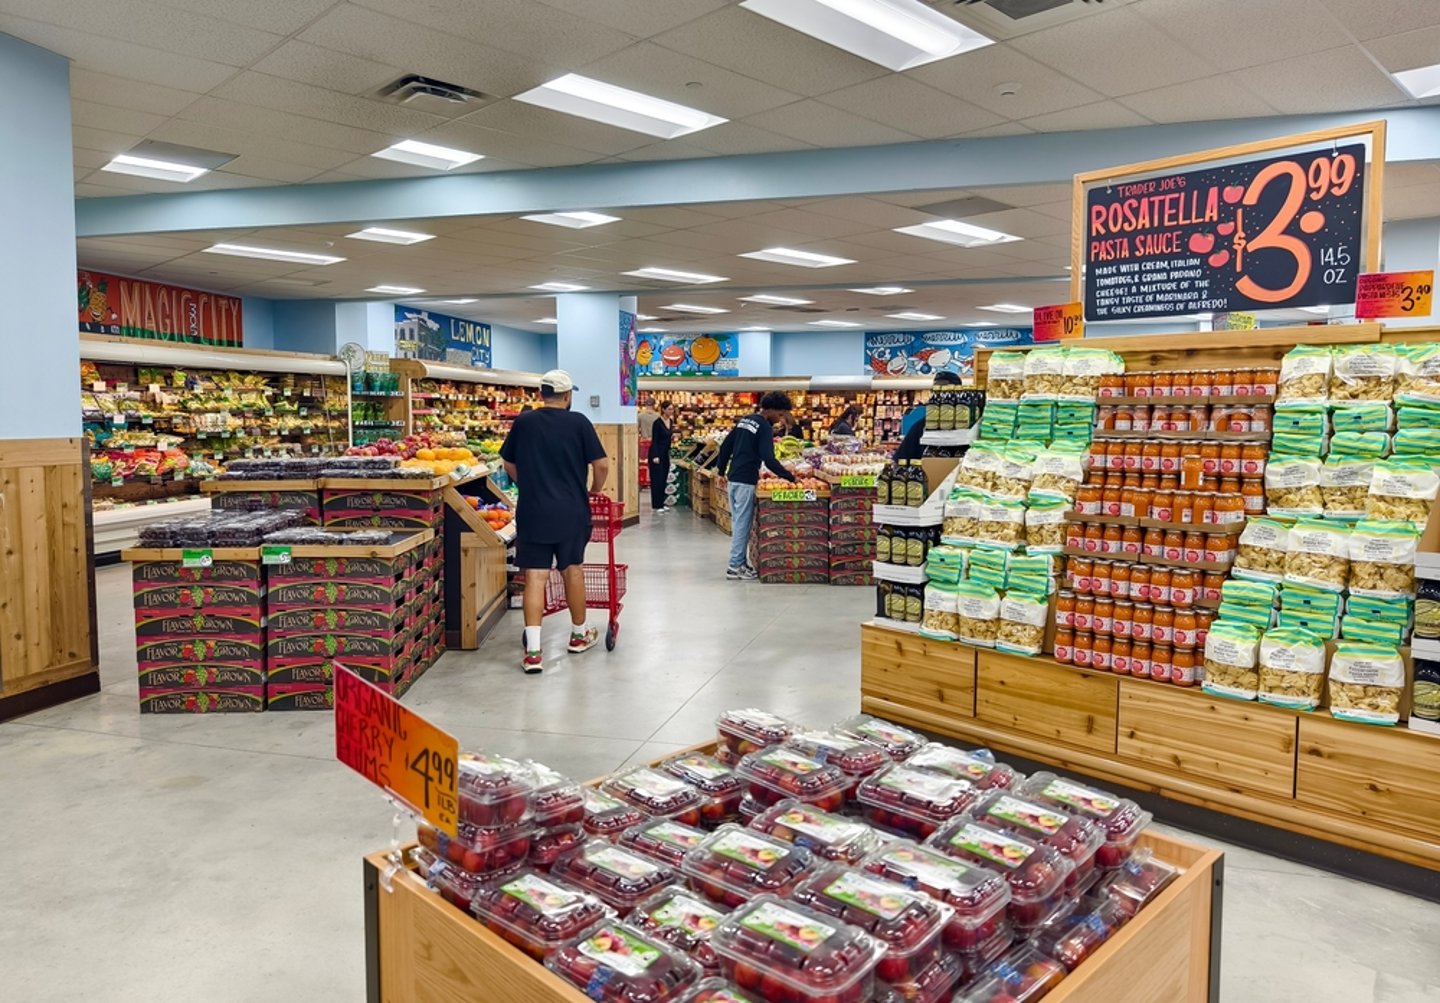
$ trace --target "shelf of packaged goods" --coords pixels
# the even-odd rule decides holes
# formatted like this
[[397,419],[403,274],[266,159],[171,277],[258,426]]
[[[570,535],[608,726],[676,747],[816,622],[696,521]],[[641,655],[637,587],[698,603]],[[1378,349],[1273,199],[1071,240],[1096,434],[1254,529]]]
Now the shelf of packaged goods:
[[1212,430],[1188,431],[1115,430],[1095,429],[1092,434],[1094,439],[1100,441],[1121,440],[1204,441],[1259,444],[1268,445],[1271,441],[1271,432],[1223,432]]
[[[367,855],[364,870],[368,998],[379,1000],[465,1000],[471,1003],[586,1003],[588,996],[427,887],[425,879],[406,865],[393,863],[390,852]],[[1223,854],[1153,830],[1142,833],[1138,845],[1182,872],[1171,884],[1045,997],[1047,1003],[1108,1003],[1121,999],[1144,1000],[1148,1003],[1213,1003],[1219,999],[1219,956],[1223,879]],[[688,751],[713,751],[712,743]]]
[[1440,788],[1440,738],[1402,727],[1385,728],[1336,720],[1326,710],[1302,711],[1211,696],[1199,688],[1063,665],[1046,656],[1027,657],[916,638],[873,622],[861,626],[861,710],[901,723],[986,746],[1127,787],[1399,861],[1435,873],[1428,897],[1440,896],[1440,815],[1434,811],[1434,791]]
[[1096,400],[1097,405],[1164,405],[1162,406],[1215,404],[1228,405],[1274,405],[1276,400],[1275,395],[1234,395],[1140,396],[1099,396]]
[[1229,572],[1232,563],[1174,560],[1153,555],[1126,553],[1101,553],[1068,546],[1063,549],[1065,556],[1103,560],[1122,560],[1164,567],[1181,568],[1217,572]]
[[1214,534],[1229,534],[1243,530],[1246,520],[1220,524],[1214,523],[1186,523],[1116,515],[1075,512],[1066,512],[1066,521],[1076,523],[1097,523],[1105,525],[1111,525]]
[[405,397],[404,391],[364,391],[351,389],[351,396],[356,397],[391,398]]

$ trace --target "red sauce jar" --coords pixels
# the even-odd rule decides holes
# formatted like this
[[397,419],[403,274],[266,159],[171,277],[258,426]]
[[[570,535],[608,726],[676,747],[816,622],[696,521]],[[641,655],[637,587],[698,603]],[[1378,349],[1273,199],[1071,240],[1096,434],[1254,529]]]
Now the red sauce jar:
[[1152,647],[1152,656],[1150,668],[1150,678],[1160,681],[1169,681],[1173,668],[1173,650],[1170,646],[1156,643]]
[[1152,646],[1148,641],[1132,641],[1130,664],[1130,675],[1138,677],[1149,677],[1152,659]]
[[1158,645],[1172,645],[1174,640],[1174,628],[1175,612],[1172,608],[1162,606],[1155,609],[1153,624],[1153,630],[1151,640]]
[[1131,638],[1133,630],[1133,620],[1135,607],[1132,602],[1124,600],[1114,602],[1114,607],[1111,625],[1112,636],[1119,638]]
[[1054,644],[1054,657],[1056,661],[1065,664],[1073,664],[1074,658],[1074,652],[1075,632],[1072,627],[1060,626],[1056,628]]
[[1131,635],[1134,640],[1141,641],[1153,641],[1153,620],[1155,607],[1148,603],[1136,603],[1132,613],[1132,624]]
[[1097,670],[1109,671],[1111,667],[1112,651],[1112,639],[1107,635],[1096,634],[1093,638],[1089,663],[1090,667]]
[[1174,648],[1179,649],[1194,649],[1197,643],[1198,627],[1198,618],[1193,610],[1177,610],[1175,614],[1174,625]]
[[1111,664],[1111,670],[1118,674],[1129,674],[1132,651],[1131,641],[1127,638],[1116,638],[1112,641]]
[[1195,685],[1199,676],[1200,662],[1196,651],[1192,649],[1176,649],[1172,656],[1171,680],[1175,685],[1188,687]]
[[1058,627],[1067,627],[1073,629],[1074,625],[1074,615],[1077,599],[1075,592],[1068,590],[1061,590],[1056,596],[1056,606],[1055,621]]
[[1091,630],[1098,636],[1103,635],[1108,636],[1112,633],[1115,603],[1111,598],[1098,598],[1094,600],[1093,612],[1091,620]]
[[1092,596],[1084,595],[1077,596],[1072,618],[1073,625],[1077,635],[1081,632],[1091,632],[1095,608],[1095,601]]
[[1141,564],[1131,565],[1130,572],[1130,598],[1137,602],[1146,602],[1150,601],[1151,577],[1151,567]]
[[1130,594],[1133,565],[1126,563],[1120,562],[1112,565],[1110,571],[1109,594],[1112,598],[1123,599],[1128,598]]
[[1192,569],[1174,569],[1171,574],[1171,581],[1170,604],[1178,609],[1191,607],[1196,599],[1200,578],[1200,573]]
[[1076,630],[1072,651],[1072,663],[1078,667],[1089,667],[1091,663],[1093,643],[1094,639],[1092,634],[1087,631]]

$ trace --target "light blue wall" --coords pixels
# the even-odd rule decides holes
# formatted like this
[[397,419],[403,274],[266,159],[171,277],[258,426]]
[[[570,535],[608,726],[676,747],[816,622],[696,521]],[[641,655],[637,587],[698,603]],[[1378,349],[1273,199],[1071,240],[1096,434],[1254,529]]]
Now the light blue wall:
[[[636,407],[621,406],[619,381],[620,365],[619,327],[620,296],[602,293],[567,293],[556,296],[557,338],[557,360],[559,368],[567,370],[581,389],[576,393],[572,408],[598,423],[633,423],[636,419]],[[590,405],[591,396],[599,397],[599,407]]]
[[772,369],[773,353],[773,336],[771,332],[737,332],[739,351],[739,376],[754,378],[771,376],[776,371]]
[[0,197],[0,295],[9,306],[0,325],[0,350],[11,364],[0,368],[0,438],[74,437],[80,430],[80,415],[74,400],[80,359],[76,312],[76,267],[69,64],[66,58],[0,33]]
[[274,331],[273,346],[276,350],[334,355],[337,345],[337,304],[332,301],[298,301],[274,300]]
[[[776,332],[771,335],[771,374],[777,376],[822,376],[855,375],[863,371],[864,355],[864,331],[856,330],[809,332]],[[742,344],[742,359],[746,353]]]
[[336,345],[331,351],[351,341],[360,344],[368,351],[382,352],[393,355],[394,347],[395,303],[387,301],[336,303]]
[[557,336],[547,333],[535,333],[492,323],[492,364],[494,368],[534,373],[542,373],[557,367]]
[[270,350],[275,349],[275,334],[274,301],[245,296],[242,300],[242,317],[243,347],[251,349]]

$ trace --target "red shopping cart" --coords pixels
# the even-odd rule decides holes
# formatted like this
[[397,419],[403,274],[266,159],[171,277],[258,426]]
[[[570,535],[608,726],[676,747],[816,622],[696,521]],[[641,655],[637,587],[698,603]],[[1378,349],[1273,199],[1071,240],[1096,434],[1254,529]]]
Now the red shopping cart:
[[[592,520],[590,543],[606,543],[606,563],[586,563],[582,565],[586,608],[608,610],[609,616],[605,637],[606,651],[614,650],[620,627],[618,617],[623,605],[621,601],[627,590],[628,565],[616,563],[615,541],[622,528],[622,510],[620,504],[601,494],[591,494],[589,498]],[[568,608],[564,580],[559,571],[552,569],[545,591],[544,615],[549,615]]]

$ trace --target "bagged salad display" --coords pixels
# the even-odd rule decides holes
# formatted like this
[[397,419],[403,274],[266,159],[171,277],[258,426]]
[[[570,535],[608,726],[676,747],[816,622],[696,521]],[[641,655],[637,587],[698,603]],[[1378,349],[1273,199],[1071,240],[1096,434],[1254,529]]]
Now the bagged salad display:
[[1362,520],[1355,524],[1349,537],[1349,556],[1350,562],[1349,589],[1353,595],[1387,598],[1399,598],[1414,595],[1416,586],[1415,565],[1419,533],[1412,523],[1405,521]]
[[987,400],[1019,400],[1025,386],[1025,362],[1027,353],[1019,352],[996,351],[990,357],[988,367],[986,388]]
[[1324,512],[1323,496],[1320,489],[1320,460],[1315,457],[1282,457],[1272,455],[1266,467],[1264,477],[1267,512],[1272,515],[1319,516]]
[[1358,518],[1363,516],[1375,465],[1375,461],[1331,454],[1320,468],[1319,486],[1324,508],[1324,515],[1328,518]]
[[1389,401],[1394,395],[1397,366],[1397,358],[1394,346],[1387,344],[1359,344],[1334,347],[1332,354],[1332,373],[1329,383],[1329,396],[1331,400]]
[[925,587],[923,609],[920,632],[924,636],[940,640],[953,641],[959,638],[958,585],[947,585],[932,581]]
[[1260,642],[1260,632],[1253,627],[1245,624],[1228,622],[1222,619],[1211,625],[1205,644],[1203,690],[1208,693],[1244,700],[1254,700],[1258,692],[1257,650]]
[[1342,640],[1336,645],[1329,671],[1329,705],[1332,716],[1338,719],[1372,724],[1391,725],[1398,723],[1401,700],[1405,684],[1404,662],[1399,652],[1395,647]]
[[1340,593],[1347,586],[1349,567],[1349,531],[1343,525],[1302,518],[1291,528],[1288,539],[1284,581]]
[[1297,628],[1278,627],[1265,632],[1260,641],[1259,650],[1258,698],[1260,702],[1300,710],[1314,710],[1321,704],[1325,685],[1325,641],[1315,633]]
[[1253,518],[1246,525],[1240,536],[1237,556],[1233,565],[1234,574],[1239,577],[1278,582],[1284,576],[1290,529],[1284,524],[1271,519]]
[[1440,492],[1440,480],[1431,464],[1424,461],[1397,458],[1376,463],[1366,503],[1365,514],[1367,518],[1387,520],[1404,519],[1423,528],[1428,520],[1430,510]]
[[976,646],[994,647],[999,625],[1000,595],[995,589],[975,582],[962,582],[956,589],[958,617],[957,635],[959,640]]
[[1277,403],[1290,402],[1322,402],[1327,399],[1329,382],[1332,369],[1332,356],[1329,347],[1300,345],[1283,356],[1277,388]]
[[1045,595],[1013,590],[1001,600],[999,610],[999,624],[994,645],[997,650],[1018,654],[1037,655],[1043,650],[1044,637],[1049,611],[1049,604]]

